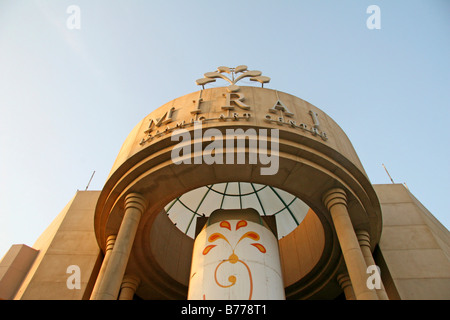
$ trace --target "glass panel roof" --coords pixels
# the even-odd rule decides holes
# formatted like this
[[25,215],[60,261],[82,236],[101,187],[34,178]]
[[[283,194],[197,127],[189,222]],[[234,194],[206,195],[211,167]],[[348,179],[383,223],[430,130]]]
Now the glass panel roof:
[[170,202],[165,208],[168,216],[182,232],[194,239],[195,233],[196,218],[202,216],[209,216],[215,209],[237,209],[254,208],[263,216],[275,215],[278,233],[278,237],[281,238],[288,234],[298,226],[306,215],[309,208],[303,201],[289,193],[274,187],[252,183],[244,182],[227,182],[200,187],[184,194]]

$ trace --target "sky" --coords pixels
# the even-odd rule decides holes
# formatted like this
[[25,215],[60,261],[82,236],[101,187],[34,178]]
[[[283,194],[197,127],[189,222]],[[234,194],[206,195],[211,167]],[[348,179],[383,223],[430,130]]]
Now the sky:
[[[450,213],[446,202],[450,194],[449,146],[450,92],[450,0],[416,0],[268,1],[260,0],[150,1],[78,0],[64,1],[0,0],[0,257],[14,244],[32,245],[78,190],[85,190],[94,171],[89,190],[101,190],[122,144],[128,134],[139,121],[158,107],[175,98],[199,90],[194,81],[220,66],[234,67],[243,64],[272,78],[265,87],[289,93],[310,102],[332,117],[349,136],[372,184],[392,183],[382,164],[384,164],[395,183],[405,183],[414,196],[446,227],[450,229]],[[379,19],[373,20],[375,11],[366,11],[371,4],[379,7]],[[379,29],[368,28],[367,21],[379,23]],[[80,16],[75,16],[70,6],[76,6]]]

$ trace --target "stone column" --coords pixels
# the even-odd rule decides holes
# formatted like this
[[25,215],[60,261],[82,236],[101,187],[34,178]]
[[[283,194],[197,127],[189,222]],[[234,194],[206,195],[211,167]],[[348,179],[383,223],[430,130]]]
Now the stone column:
[[[359,242],[361,250],[363,254],[366,264],[367,267],[374,265],[376,266],[370,247],[370,237],[369,233],[365,230],[357,230],[356,232],[357,238]],[[376,291],[377,295],[380,300],[389,300],[387,295],[383,284],[380,277],[380,289],[376,289]]]
[[343,255],[355,294],[357,300],[378,300],[377,294],[368,288],[366,284],[367,277],[366,270],[367,269],[366,264],[347,209],[347,199],[345,191],[339,188],[329,190],[324,196],[323,200],[331,215],[336,232]]
[[138,227],[141,216],[145,209],[145,200],[142,195],[135,193],[130,193],[125,199],[125,212],[110,259],[106,268],[103,280],[100,284],[96,298],[96,300],[116,300],[118,296],[128,261]]
[[343,290],[346,298],[346,300],[355,300],[355,296],[354,292],[348,273],[342,273],[337,276],[337,280],[340,286]]
[[135,276],[126,274],[122,282],[121,287],[119,298],[119,300],[133,300],[134,295],[140,283],[140,279]]
[[105,255],[102,263],[101,268],[97,277],[96,282],[90,297],[91,300],[95,300],[98,293],[98,290],[102,281],[110,256],[116,240],[116,235],[109,235],[106,241],[106,246]]

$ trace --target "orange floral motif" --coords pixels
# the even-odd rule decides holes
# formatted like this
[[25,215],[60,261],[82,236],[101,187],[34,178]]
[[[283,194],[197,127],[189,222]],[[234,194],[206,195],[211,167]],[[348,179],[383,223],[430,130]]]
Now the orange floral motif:
[[240,239],[238,242],[245,238],[249,238],[255,241],[257,241],[261,238],[260,237],[257,233],[253,231],[248,231],[250,232],[245,233]]
[[205,247],[202,253],[204,254],[202,255],[206,255],[212,248],[216,246],[217,245],[207,245],[209,246]]
[[251,245],[255,246],[260,252],[265,253],[266,253],[266,250],[264,246],[258,243],[252,243]]
[[[223,239],[229,245],[232,250],[232,254],[226,260],[222,260],[216,267],[214,274],[216,284],[223,288],[227,288],[233,286],[237,280],[235,276],[231,275],[227,278],[230,284],[227,285],[219,283],[217,276],[217,272],[219,268],[223,263],[228,262],[234,264],[239,262],[245,266],[248,272],[249,277],[250,287],[249,300],[251,300],[253,291],[253,283],[251,271],[248,265],[237,256],[234,251],[237,246],[242,239],[248,238],[254,241],[259,241],[260,239],[259,234],[253,231],[249,231],[242,235],[234,247],[230,244],[228,240],[223,234],[219,233],[215,233],[211,234],[208,238],[208,242],[214,242],[219,239]],[[266,248],[262,244],[258,243],[251,243],[251,245],[258,249],[262,253],[266,253]],[[248,225],[246,220],[241,220],[236,223],[235,231]],[[231,231],[231,224],[227,221],[220,222],[220,227],[228,229]],[[204,256],[209,253],[216,245],[209,245],[204,248],[203,253]]]
[[229,229],[231,232],[231,226],[229,222],[227,221],[224,221],[220,222],[220,227]]
[[240,220],[236,225],[236,230],[240,229],[239,228],[247,226],[247,222],[244,220]]
[[208,239],[209,242],[213,242],[219,239],[219,238],[223,239],[227,242],[228,242],[227,238],[220,233],[213,233]]

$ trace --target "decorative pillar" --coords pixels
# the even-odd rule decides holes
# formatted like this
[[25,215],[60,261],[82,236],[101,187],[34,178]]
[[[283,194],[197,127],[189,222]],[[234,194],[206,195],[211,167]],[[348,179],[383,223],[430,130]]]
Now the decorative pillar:
[[106,268],[103,279],[100,284],[96,298],[96,300],[116,300],[118,296],[128,261],[138,227],[141,216],[145,209],[145,200],[142,195],[135,193],[131,193],[125,197],[125,212],[110,259]]
[[342,273],[337,276],[337,280],[341,288],[343,289],[346,300],[355,300],[355,296],[354,292],[348,273]]
[[140,283],[140,279],[132,275],[125,275],[121,285],[120,295],[119,296],[119,300],[133,300],[134,295]]
[[339,188],[329,190],[324,196],[323,200],[331,215],[336,232],[343,255],[355,294],[357,300],[378,300],[377,294],[368,288],[366,284],[367,275],[366,272],[366,264],[347,209],[347,199],[345,191]]
[[90,297],[91,300],[95,300],[98,293],[99,286],[102,281],[103,280],[105,271],[109,261],[110,256],[116,240],[116,235],[109,235],[106,241],[106,246],[105,255],[99,272],[97,277],[96,282]]
[[195,239],[193,253],[188,294],[188,300],[285,300],[285,294],[277,239],[274,234],[263,221],[256,210],[250,209],[222,210],[218,209],[211,214],[205,226]]
[[[376,266],[370,247],[370,237],[369,233],[365,230],[357,230],[356,232],[357,238],[359,242],[361,250],[363,254],[366,264],[367,267],[374,265]],[[380,277],[380,289],[376,289],[376,291],[377,295],[380,300],[389,300],[383,284]]]

